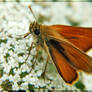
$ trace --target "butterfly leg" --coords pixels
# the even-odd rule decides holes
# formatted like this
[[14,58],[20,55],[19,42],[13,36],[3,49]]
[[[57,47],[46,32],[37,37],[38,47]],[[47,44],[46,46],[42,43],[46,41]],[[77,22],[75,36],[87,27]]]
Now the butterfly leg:
[[29,57],[33,46],[33,41],[29,49],[28,56],[26,57],[25,62],[27,61]]
[[44,77],[45,75],[48,62],[50,60],[50,56],[48,48],[45,42],[44,43],[43,49],[44,47],[44,49],[47,53],[48,54],[45,66],[44,70],[41,76]]
[[[30,73],[34,67],[35,63],[36,65],[36,60],[37,60],[40,47],[39,43],[38,46],[36,48],[37,53],[36,54],[33,60],[32,69],[31,67]],[[34,59],[35,59],[35,60],[34,61]]]
[[48,55],[45,66],[43,73],[40,75],[43,77],[45,77],[46,70],[49,59],[49,55]]

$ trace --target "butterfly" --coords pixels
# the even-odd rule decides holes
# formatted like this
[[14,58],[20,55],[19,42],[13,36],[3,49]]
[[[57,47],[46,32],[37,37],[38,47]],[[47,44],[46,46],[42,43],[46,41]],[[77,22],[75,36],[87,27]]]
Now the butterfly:
[[[39,24],[38,22],[34,22],[30,24],[29,28],[29,32],[27,33],[26,33],[25,37],[32,33],[33,37],[37,39],[37,45],[41,46],[48,54],[48,57],[51,58],[55,65],[58,72],[65,82],[69,84],[73,84],[78,78],[78,71],[82,71],[86,73],[91,74],[92,72],[92,57],[88,56],[85,52],[92,47],[92,28],[81,27],[77,27],[62,25],[50,25]],[[31,6],[29,6],[29,8],[31,11],[34,17],[36,18],[32,10]]]

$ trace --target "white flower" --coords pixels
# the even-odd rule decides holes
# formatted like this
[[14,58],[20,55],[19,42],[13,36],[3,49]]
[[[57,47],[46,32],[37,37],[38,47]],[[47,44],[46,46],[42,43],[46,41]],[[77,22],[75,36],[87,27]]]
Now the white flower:
[[37,77],[31,77],[30,74],[28,75],[27,76],[23,78],[23,81],[33,84],[34,84],[38,81]]
[[30,69],[28,66],[29,65],[23,64],[20,69],[21,69],[22,72],[28,71],[29,73]]
[[8,79],[9,76],[6,74],[4,74],[3,77],[0,78],[1,80],[2,81],[6,81],[4,80]]
[[21,73],[21,69],[16,69],[15,67],[14,72],[15,74],[19,75]]
[[42,70],[38,70],[40,71],[37,71],[37,76],[41,76],[42,72]]
[[27,90],[28,88],[28,82],[23,83],[21,84],[21,88],[23,88],[23,90]]
[[9,77],[8,75],[8,79],[13,82],[14,82],[14,76],[10,75]]
[[20,76],[17,74],[15,75],[14,76],[14,82],[17,82],[21,80]]
[[15,90],[19,90],[19,87],[17,83],[15,81],[12,87],[14,91]]
[[13,67],[11,68],[18,67],[18,62],[15,61],[14,58],[10,57],[8,62],[9,66]]
[[6,63],[3,64],[4,70],[4,72],[8,74],[10,71],[11,67],[12,66]]

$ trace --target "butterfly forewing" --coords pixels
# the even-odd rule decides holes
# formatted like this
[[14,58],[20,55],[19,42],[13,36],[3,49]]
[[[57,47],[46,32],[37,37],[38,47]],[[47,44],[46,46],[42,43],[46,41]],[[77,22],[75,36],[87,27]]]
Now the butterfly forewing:
[[68,26],[60,25],[54,25],[49,27],[51,27],[51,28],[56,30],[57,32],[63,36],[69,41],[77,47],[84,51],[86,51],[92,47],[92,28],[77,27]]

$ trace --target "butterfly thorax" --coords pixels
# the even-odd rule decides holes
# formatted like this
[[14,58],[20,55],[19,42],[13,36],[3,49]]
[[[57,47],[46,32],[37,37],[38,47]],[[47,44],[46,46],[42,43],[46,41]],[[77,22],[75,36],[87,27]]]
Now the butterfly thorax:
[[[52,35],[51,33],[53,33],[54,31],[53,32],[52,30],[49,26],[40,24],[36,23],[38,22],[34,22],[30,24],[29,30],[32,35],[33,35],[33,39],[34,39],[38,40],[35,42],[39,42],[41,44],[45,43],[43,42],[49,40],[49,34]],[[51,31],[52,31],[52,32],[51,32]]]

